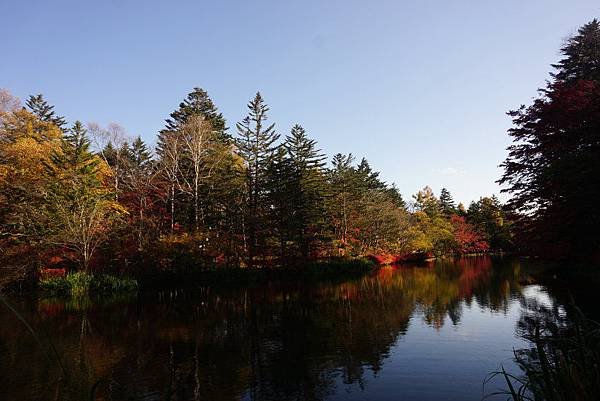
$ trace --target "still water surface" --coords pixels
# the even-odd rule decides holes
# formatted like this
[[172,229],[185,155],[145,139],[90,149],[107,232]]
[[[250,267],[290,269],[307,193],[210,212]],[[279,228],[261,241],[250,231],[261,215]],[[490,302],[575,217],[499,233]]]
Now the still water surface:
[[487,374],[503,365],[509,371],[519,372],[512,362],[512,349],[526,346],[517,334],[516,326],[530,300],[549,304],[556,302],[547,287],[527,283],[527,275],[519,261],[484,258],[465,258],[458,261],[436,263],[428,266],[385,268],[362,278],[333,283],[270,283],[241,290],[206,288],[148,294],[131,299],[107,299],[103,301],[11,298],[9,302],[31,326],[39,338],[39,344],[12,312],[0,304],[0,400],[88,400],[93,387],[98,400],[480,400],[484,392],[493,392],[500,383],[482,384]]

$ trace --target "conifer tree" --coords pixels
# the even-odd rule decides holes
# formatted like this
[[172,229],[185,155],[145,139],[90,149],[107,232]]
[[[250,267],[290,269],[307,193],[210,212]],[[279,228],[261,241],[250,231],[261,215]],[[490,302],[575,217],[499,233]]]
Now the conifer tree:
[[91,185],[99,185],[99,181],[97,175],[100,160],[90,151],[90,142],[87,136],[87,131],[80,121],[76,121],[70,129],[64,134],[59,152],[55,152],[51,157],[50,170],[60,179],[66,179],[84,186]]
[[312,244],[324,226],[324,216],[325,178],[323,169],[325,157],[317,147],[316,141],[308,138],[303,127],[295,125],[283,144],[290,162],[291,172],[289,191],[292,204],[294,208],[294,214],[288,219],[292,227],[293,235],[299,246],[302,257],[307,259]]
[[145,142],[144,142],[139,135],[132,143],[130,147],[129,152],[133,165],[138,169],[146,169],[150,165],[152,160],[152,156]]
[[402,209],[406,209],[406,203],[404,200],[395,183],[392,183],[392,185],[384,191],[394,205],[399,208]]
[[557,70],[539,96],[530,106],[509,112],[513,120],[513,127],[508,130],[514,142],[508,149],[508,157],[502,165],[504,173],[498,183],[506,185],[505,192],[511,192],[510,208],[523,213],[522,225],[518,231],[524,235],[520,242],[529,244],[532,248],[530,252],[549,254],[559,257],[590,254],[600,247],[600,238],[597,228],[600,224],[597,201],[600,197],[600,72],[600,21],[594,20],[580,28],[578,33],[569,39],[561,51],[565,58],[553,66]]
[[266,182],[266,175],[267,169],[278,147],[276,143],[280,135],[275,132],[275,124],[266,125],[269,109],[258,91],[253,100],[248,103],[248,115],[236,125],[238,133],[235,143],[239,154],[246,163],[246,184],[247,192],[246,209],[247,237],[250,262],[252,263],[259,244],[264,241],[261,231],[265,228],[261,226],[268,208],[264,198],[267,193]]
[[54,110],[54,106],[48,104],[46,100],[43,97],[41,93],[37,95],[31,95],[26,102],[27,108],[42,121],[54,123],[58,128],[63,129],[66,124],[64,117],[57,115]]
[[442,210],[444,214],[448,217],[452,214],[457,212],[456,211],[456,206],[454,201],[450,193],[446,188],[442,188],[439,199]]
[[270,207],[270,211],[266,216],[269,226],[269,234],[275,238],[279,245],[278,255],[282,261],[286,259],[288,255],[288,243],[294,240],[294,217],[296,210],[294,195],[295,183],[295,171],[284,147],[280,145],[275,152],[274,156],[270,159],[265,176],[265,188],[267,188],[267,200]]
[[355,172],[353,166],[354,158],[353,154],[343,155],[339,153],[332,158],[332,167],[329,173],[329,184],[331,192],[328,205],[328,213],[331,218],[335,237],[341,249],[347,245],[348,241],[348,236],[350,229],[352,217],[352,212],[356,209],[354,206],[356,199],[353,191],[356,187]]
[[156,200],[154,180],[155,174],[155,165],[152,159],[152,156],[145,143],[139,135],[127,149],[127,155],[128,157],[124,173],[123,185],[127,192],[124,201],[130,213],[130,224],[136,228],[137,245],[138,251],[143,251],[149,238],[156,237],[156,225],[152,226],[154,222],[150,219],[149,212]]
[[227,132],[226,122],[224,118],[208,95],[206,91],[200,88],[196,87],[186,97],[180,104],[178,109],[172,112],[169,118],[165,120],[165,128],[159,136],[159,144],[161,135],[180,129],[184,125],[189,122],[191,116],[200,116],[209,121],[215,132],[220,139],[225,140],[229,139]]
[[600,22],[597,18],[580,27],[577,34],[569,38],[566,43],[561,52],[565,57],[557,63],[552,65],[557,71],[551,74],[554,79],[558,82],[567,83],[572,83],[581,79],[600,82]]

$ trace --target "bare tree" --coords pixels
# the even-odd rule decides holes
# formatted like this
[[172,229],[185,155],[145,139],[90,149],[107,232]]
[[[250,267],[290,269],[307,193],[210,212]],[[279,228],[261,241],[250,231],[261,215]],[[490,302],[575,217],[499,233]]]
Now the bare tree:
[[196,230],[199,229],[200,221],[200,187],[203,181],[211,177],[213,170],[222,157],[217,151],[216,134],[210,122],[202,116],[193,116],[181,129],[181,135],[182,149],[189,166],[189,171],[182,171],[181,178],[179,182],[181,191],[192,196],[194,203],[194,221]]
[[171,234],[174,230],[175,220],[175,203],[176,189],[179,183],[180,162],[182,158],[182,142],[180,132],[171,132],[164,140],[161,147],[160,174],[161,174],[167,182],[169,187],[170,215],[170,222]]
[[94,122],[88,123],[88,132],[90,136],[90,140],[95,151],[111,168],[113,173],[112,176],[115,196],[115,200],[118,200],[120,188],[127,162],[127,149],[129,138],[124,128],[116,123],[112,122],[105,128]]
[[51,210],[49,214],[50,232],[50,241],[57,245],[63,246],[75,252],[77,259],[84,271],[89,272],[90,262],[97,248],[108,239],[111,227],[119,215],[119,211],[115,203],[107,200],[105,195],[101,193],[85,193],[80,190],[72,194],[71,202],[65,202],[60,196],[55,198],[51,193],[49,200]]
[[20,105],[20,100],[16,97],[11,94],[7,89],[0,88],[0,122],[2,122],[3,115],[14,112],[19,109]]

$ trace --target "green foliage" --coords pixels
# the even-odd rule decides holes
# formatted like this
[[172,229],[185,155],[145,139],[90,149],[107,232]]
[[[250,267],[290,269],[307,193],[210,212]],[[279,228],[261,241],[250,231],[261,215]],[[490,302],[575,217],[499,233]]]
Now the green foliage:
[[136,280],[128,278],[117,277],[112,275],[100,274],[97,275],[84,272],[75,272],[67,274],[63,277],[51,277],[40,280],[39,285],[42,290],[50,294],[61,295],[82,296],[90,294],[100,294],[121,293],[137,291],[138,285]]
[[490,197],[483,197],[478,201],[471,203],[466,213],[467,221],[476,227],[479,232],[484,235],[492,250],[497,251],[507,251],[513,249],[512,228],[512,223],[510,217],[496,196]]
[[208,95],[206,91],[201,88],[195,87],[180,104],[178,109],[172,112],[166,121],[165,128],[161,132],[159,136],[159,149],[162,137],[178,130],[189,121],[192,116],[200,116],[206,118],[210,123],[221,139],[225,140],[230,139],[226,132],[227,131],[226,122],[224,118]]
[[248,114],[241,122],[237,123],[238,136],[235,141],[238,153],[245,163],[245,174],[246,198],[243,206],[247,228],[247,234],[248,260],[250,265],[254,264],[254,259],[259,249],[265,246],[267,230],[266,222],[270,206],[268,203],[267,172],[278,147],[276,143],[280,136],[275,130],[275,124],[266,125],[269,109],[261,95],[258,91],[253,99],[247,104]]
[[93,280],[91,282],[91,291],[94,293],[111,293],[132,292],[137,291],[138,287],[137,281],[133,279],[120,277],[115,276],[106,274],[101,274],[99,275],[95,275]]
[[63,129],[66,124],[65,118],[61,116],[56,115],[54,111],[54,106],[49,105],[43,97],[41,93],[37,95],[31,95],[26,102],[26,105],[30,112],[38,117],[41,121],[45,122],[49,122],[55,124],[59,129]]
[[450,193],[446,188],[442,188],[439,199],[442,210],[445,215],[449,216],[457,212],[457,209],[453,199]]
[[[334,257],[373,257],[377,260],[399,260],[415,253],[431,256],[465,252],[473,247],[457,245],[479,243],[481,249],[488,249],[478,232],[489,233],[486,238],[501,243],[508,225],[491,216],[486,202],[474,204],[468,212],[455,206],[449,191],[443,189],[439,200],[428,186],[416,194],[409,210],[398,188],[383,181],[365,158],[357,160],[352,154],[336,154],[328,167],[325,156],[303,127],[296,123],[282,142],[273,124],[268,122],[269,108],[259,92],[248,104],[248,114],[236,125],[238,137],[229,139],[223,117],[205,91],[196,87],[170,116],[159,134],[155,157],[141,138],[127,139],[122,129],[90,127],[98,153],[92,147],[86,128],[77,120],[70,129],[48,138],[32,137],[30,142],[49,144],[43,148],[30,147],[38,154],[44,153],[39,162],[42,179],[24,191],[34,193],[25,212],[17,215],[22,221],[32,222],[27,234],[34,232],[42,250],[54,255],[55,262],[39,256],[40,266],[79,262],[82,271],[91,272],[98,261],[112,267],[137,266],[148,263],[166,271],[206,270],[211,267],[245,267],[306,266],[307,262]],[[0,189],[18,204],[24,197],[8,178],[32,163],[25,157],[17,169],[0,164]],[[11,163],[23,154],[19,146],[1,151]],[[28,119],[38,124],[53,111],[43,107],[39,118],[29,114]],[[0,210],[3,227],[12,212]],[[457,213],[470,219],[453,225]],[[43,285],[59,287],[63,284],[49,282]],[[16,234],[26,234],[24,229],[16,229]],[[30,121],[23,125],[38,127]],[[39,136],[45,131],[41,129],[34,133]],[[502,206],[494,203],[494,211]]]

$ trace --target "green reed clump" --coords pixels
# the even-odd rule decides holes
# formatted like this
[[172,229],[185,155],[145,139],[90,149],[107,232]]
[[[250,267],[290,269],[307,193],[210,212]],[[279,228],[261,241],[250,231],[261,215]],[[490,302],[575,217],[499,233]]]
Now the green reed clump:
[[94,279],[92,282],[92,286],[93,292],[104,293],[113,293],[130,292],[137,291],[138,287],[138,282],[134,279],[123,277],[119,277],[111,275],[99,275],[94,277]]
[[508,373],[503,369],[490,375],[487,381],[497,376],[503,377],[506,383],[506,389],[489,395],[505,394],[509,400],[580,401],[596,401],[600,395],[600,323],[584,317],[579,310],[574,309],[572,321],[566,324],[555,320],[546,320],[542,322],[529,322],[530,326],[524,337],[533,345],[529,348],[515,351],[515,360],[525,374],[519,377]]
[[83,272],[73,272],[61,277],[42,278],[39,283],[41,289],[51,294],[60,295],[82,296],[92,293],[102,294],[113,293],[124,293],[137,291],[138,287],[138,283],[134,279],[103,274],[96,275]]

